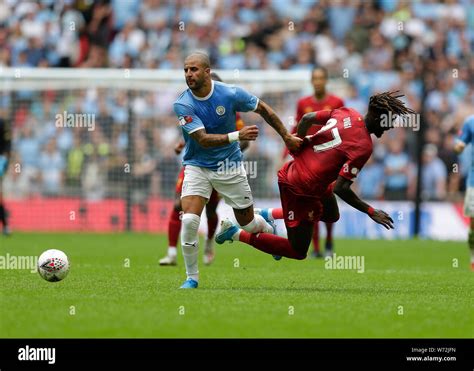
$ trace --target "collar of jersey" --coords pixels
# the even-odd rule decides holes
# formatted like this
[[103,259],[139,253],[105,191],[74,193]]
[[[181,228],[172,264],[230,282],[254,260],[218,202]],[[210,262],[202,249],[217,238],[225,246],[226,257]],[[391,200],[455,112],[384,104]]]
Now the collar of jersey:
[[209,94],[207,96],[203,97],[199,97],[193,94],[191,88],[190,91],[191,93],[194,98],[198,100],[203,101],[208,99],[212,96],[214,89],[214,82],[215,81],[211,80],[211,90]]

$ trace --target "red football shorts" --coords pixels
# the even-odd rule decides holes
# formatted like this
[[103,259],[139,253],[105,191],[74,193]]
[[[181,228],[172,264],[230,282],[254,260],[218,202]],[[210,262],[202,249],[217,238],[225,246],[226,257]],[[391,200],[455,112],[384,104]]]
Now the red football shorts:
[[278,183],[280,191],[280,195],[285,225],[291,228],[296,227],[303,221],[307,221],[313,223],[319,221],[322,215],[323,209],[320,196],[311,196],[298,194],[293,185],[287,182],[287,168],[289,163],[286,163],[278,173]]

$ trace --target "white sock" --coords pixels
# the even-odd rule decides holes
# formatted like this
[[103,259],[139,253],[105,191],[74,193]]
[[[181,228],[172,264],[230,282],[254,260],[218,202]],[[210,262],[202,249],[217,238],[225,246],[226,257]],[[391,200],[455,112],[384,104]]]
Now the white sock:
[[182,215],[181,242],[184,260],[185,262],[187,278],[190,278],[198,282],[199,277],[198,264],[198,254],[199,250],[198,245],[198,230],[200,222],[200,217],[197,215],[188,213]]
[[268,218],[273,221],[275,220],[272,214],[273,210],[273,208],[269,208],[268,211]]
[[232,236],[232,240],[235,241],[240,241],[240,234],[242,230],[242,229],[239,228],[237,232]]
[[175,258],[177,255],[177,251],[176,246],[169,246],[168,249],[168,256],[172,258]]
[[242,229],[250,233],[273,233],[273,229],[270,224],[269,225],[261,215],[255,214],[253,220],[248,224],[244,226],[242,226]]

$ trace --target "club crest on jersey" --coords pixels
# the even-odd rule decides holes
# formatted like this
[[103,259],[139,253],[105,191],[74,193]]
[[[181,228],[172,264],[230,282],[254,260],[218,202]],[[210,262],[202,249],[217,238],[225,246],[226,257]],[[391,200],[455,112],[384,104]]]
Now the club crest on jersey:
[[180,116],[179,118],[179,122],[181,126],[183,126],[187,124],[187,123],[191,123],[193,120],[191,116]]
[[225,114],[225,107],[223,106],[218,106],[216,109],[216,113],[220,116],[221,116]]

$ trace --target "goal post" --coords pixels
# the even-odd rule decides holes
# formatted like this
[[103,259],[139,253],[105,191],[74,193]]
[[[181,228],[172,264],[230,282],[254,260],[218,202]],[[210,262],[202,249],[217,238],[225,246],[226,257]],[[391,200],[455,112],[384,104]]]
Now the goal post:
[[[1,86],[0,115],[12,125],[13,141],[9,170],[3,180],[3,188],[13,230],[78,231],[136,231],[165,232],[168,214],[174,199],[176,178],[180,168],[181,158],[174,153],[174,146],[181,137],[172,105],[178,95],[186,89],[183,70],[20,68],[0,68]],[[213,70],[226,82],[243,87],[272,106],[287,127],[295,124],[296,101],[303,96],[311,94],[310,71],[229,71]],[[283,143],[276,133],[254,113],[242,114],[245,124],[257,124],[260,129],[259,137],[244,154],[244,160],[253,166],[249,181],[256,200],[277,198],[276,172],[282,161]],[[347,81],[330,79],[328,88],[333,93],[344,96],[347,88]]]

